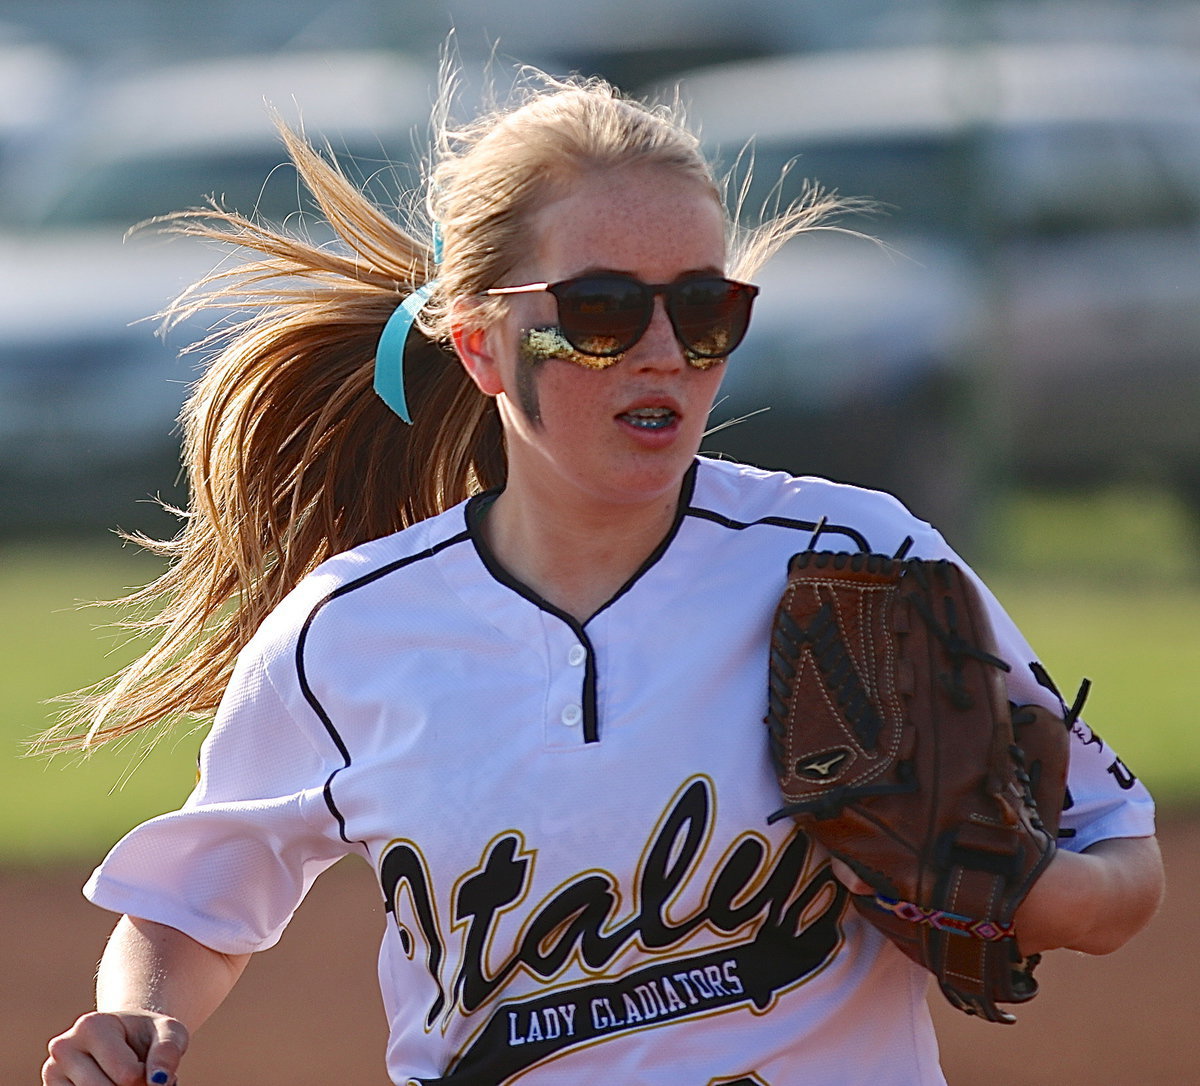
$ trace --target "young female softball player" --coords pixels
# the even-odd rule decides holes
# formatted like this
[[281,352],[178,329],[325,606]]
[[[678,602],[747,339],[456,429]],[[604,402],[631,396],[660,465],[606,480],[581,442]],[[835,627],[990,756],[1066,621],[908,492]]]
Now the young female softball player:
[[[857,915],[825,855],[788,821],[766,823],[781,802],[763,737],[767,636],[789,558],[818,532],[828,548],[892,553],[909,537],[914,557],[954,557],[941,536],[885,494],[697,457],[714,397],[752,313],[754,268],[831,208],[819,200],[739,233],[695,140],[672,111],[627,101],[602,82],[535,79],[505,108],[439,138],[426,196],[429,233],[398,226],[293,134],[288,149],[345,247],[313,246],[228,213],[175,219],[177,227],[259,249],[263,260],[216,284],[215,304],[237,299],[252,308],[199,381],[185,413],[192,506],[164,577],[143,596],[165,602],[160,643],[90,707],[95,741],[183,714],[215,712],[196,789],[181,809],[137,827],[116,846],[86,886],[93,902],[122,915],[102,958],[95,1010],[51,1042],[45,1086],[173,1083],[192,1032],[216,1009],[254,953],[274,944],[317,875],[347,853],[371,864],[390,915],[378,972],[390,1028],[387,1069],[395,1084],[895,1084],[942,1083],[922,972]],[[1149,919],[1161,891],[1151,798],[1082,722],[1071,745],[1069,837],[1017,915],[1023,953],[1065,946],[1099,954],[1117,948]],[[1045,700],[1031,649],[988,594],[1015,701]]]

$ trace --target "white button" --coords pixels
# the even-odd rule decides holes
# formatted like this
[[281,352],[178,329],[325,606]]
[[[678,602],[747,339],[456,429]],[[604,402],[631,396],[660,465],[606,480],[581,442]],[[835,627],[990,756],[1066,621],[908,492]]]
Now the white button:
[[575,644],[569,651],[567,659],[570,666],[579,666],[586,660],[587,654],[586,650],[581,644]]
[[563,724],[570,726],[577,726],[582,717],[582,710],[580,706],[572,704],[565,707],[562,712],[561,717]]

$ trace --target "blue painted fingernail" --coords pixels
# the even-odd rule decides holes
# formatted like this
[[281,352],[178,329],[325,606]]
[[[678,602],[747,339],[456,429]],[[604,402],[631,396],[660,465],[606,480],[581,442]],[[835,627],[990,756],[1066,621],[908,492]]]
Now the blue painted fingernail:
[[160,1070],[153,1073],[150,1077],[149,1081],[156,1086],[166,1086],[170,1078],[169,1073],[163,1070]]

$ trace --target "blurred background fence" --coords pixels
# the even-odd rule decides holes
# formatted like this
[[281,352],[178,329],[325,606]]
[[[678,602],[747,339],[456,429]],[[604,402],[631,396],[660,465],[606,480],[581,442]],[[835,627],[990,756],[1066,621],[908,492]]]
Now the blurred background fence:
[[[183,350],[208,329],[192,320],[161,337],[151,316],[221,258],[207,246],[127,230],[142,219],[216,198],[227,206],[322,234],[268,117],[268,103],[328,146],[383,204],[394,205],[418,178],[440,52],[452,27],[463,70],[462,108],[476,104],[488,63],[501,86],[518,62],[608,76],[633,93],[670,94],[678,84],[710,152],[743,179],[753,149],[746,215],[815,183],[875,205],[842,221],[884,243],[837,232],[797,240],[757,276],[763,288],[750,335],[731,363],[707,448],[749,461],[889,489],[943,529],[974,563],[1019,583],[1035,607],[1058,598],[1028,580],[1130,567],[1186,612],[1195,584],[1200,488],[1200,4],[1142,0],[873,0],[852,5],[776,0],[737,5],[712,0],[598,1],[583,6],[543,0],[312,0],[255,4],[210,0],[0,0],[0,558],[25,616],[9,624],[19,642],[0,664],[7,724],[14,743],[45,725],[20,654],[27,647],[47,666],[41,697],[75,685],[75,672],[23,636],[49,597],[35,591],[38,576],[62,607],[112,561],[111,529],[173,531],[156,499],[182,502],[176,417],[202,357]],[[1190,684],[1187,667],[1168,683],[1181,705]],[[1171,708],[1179,732],[1192,725],[1190,711]],[[98,659],[81,678],[97,678],[113,661]]]
[[773,197],[794,198],[810,181],[877,205],[844,221],[887,245],[831,234],[793,244],[760,276],[764,289],[750,336],[731,367],[714,425],[751,415],[710,438],[709,449],[793,471],[819,473],[891,490],[965,546],[990,546],[997,500],[1013,486],[1076,491],[1121,483],[1174,500],[1193,518],[1200,505],[1200,8],[1194,3],[881,0],[847,6],[780,0],[734,5],[705,0],[567,5],[540,0],[355,0],[251,5],[214,0],[61,0],[55,3],[0,1],[0,532],[9,537],[111,526],[170,530],[149,497],[179,498],[175,417],[200,359],[178,353],[204,330],[193,321],[161,339],[149,317],[220,258],[210,248],[126,230],[150,216],[217,198],[230,207],[316,228],[267,115],[267,102],[329,146],[387,204],[416,180],[440,48],[454,26],[469,109],[494,44],[501,83],[516,61],[610,76],[630,91],[667,93],[678,82],[712,153],[729,166],[750,140],[755,163],[747,210]]
[[[120,549],[110,530],[174,531],[155,499],[183,502],[175,418],[203,357],[180,352],[207,330],[193,321],[160,338],[150,317],[221,258],[211,248],[127,230],[138,221],[211,198],[321,235],[268,117],[267,102],[328,147],[386,205],[417,179],[440,50],[454,27],[467,111],[480,96],[488,59],[501,86],[518,63],[604,75],[633,93],[668,93],[678,83],[710,151],[729,167],[750,140],[755,162],[747,209],[800,194],[807,180],[876,205],[842,223],[883,241],[829,233],[794,242],[757,277],[763,289],[750,335],[729,366],[723,400],[707,448],[762,464],[889,489],[941,528],[988,577],[1062,684],[1095,678],[1088,718],[1176,815],[1194,811],[1200,765],[1196,665],[1200,652],[1200,425],[1200,3],[1147,0],[751,0],[286,0],[0,0],[0,615],[0,890],[4,890],[6,992],[0,1080],[31,1080],[45,1039],[87,1004],[87,977],[104,922],[66,901],[88,866],[129,824],[178,804],[192,784],[198,734],[173,736],[153,749],[106,750],[85,764],[20,760],[21,747],[53,717],[46,699],[109,674],[134,651],[93,629],[114,615],[76,609],[78,601],[111,597],[154,576],[155,560]],[[1050,1017],[1055,1062],[1066,1036],[1085,1037],[1076,1082],[1192,1081],[1194,1069],[1154,1080],[1164,1050],[1119,1046],[1136,1076],[1096,1065],[1111,1036],[1134,1036],[1116,996],[1117,1020],[1068,1018],[1101,969]],[[1191,835],[1167,857],[1174,887],[1197,875]],[[350,994],[345,1049],[378,1066],[352,1029],[374,1029]],[[963,1046],[954,1082],[982,1083],[974,1034]],[[239,1049],[236,1009],[227,1036],[213,1029],[217,1068]],[[1187,1050],[1186,998],[1157,1007],[1153,1047],[1170,1003]],[[1173,963],[1154,959],[1145,991],[1168,991]],[[250,1075],[263,1084],[304,1081],[284,1064]],[[18,983],[37,975],[40,997]]]

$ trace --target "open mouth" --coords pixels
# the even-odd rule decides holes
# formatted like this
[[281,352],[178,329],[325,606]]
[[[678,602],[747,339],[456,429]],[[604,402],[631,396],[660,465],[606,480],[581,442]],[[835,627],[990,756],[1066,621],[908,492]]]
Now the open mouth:
[[659,430],[670,426],[678,417],[675,411],[666,407],[647,407],[634,409],[617,416],[623,421],[637,428],[648,430]]

